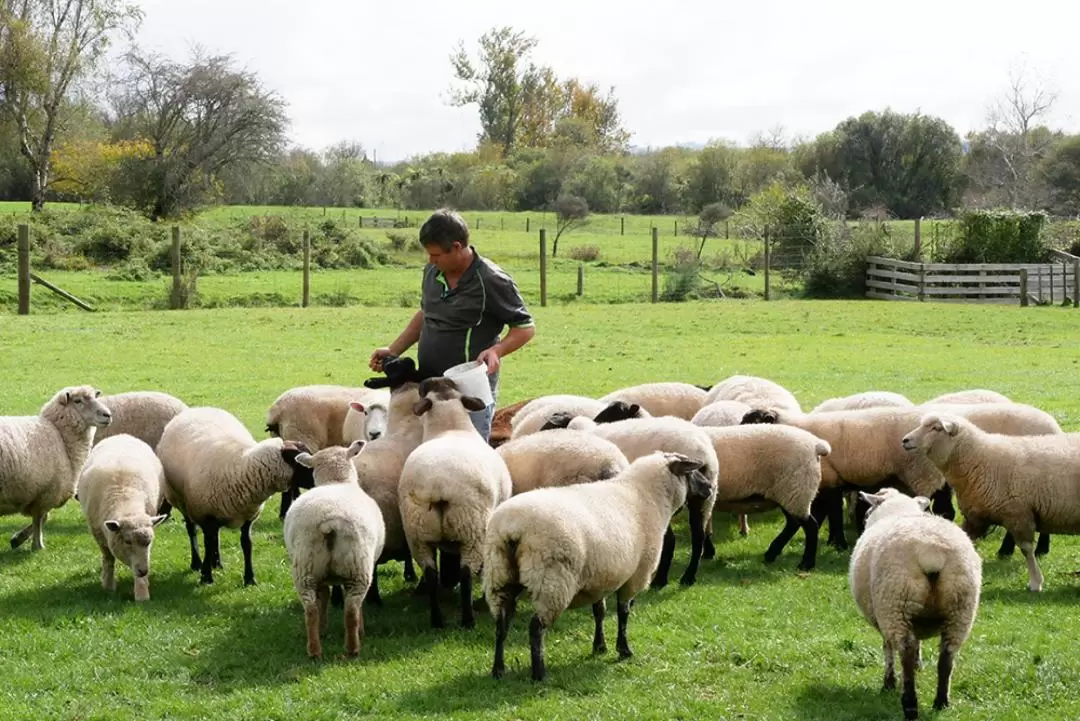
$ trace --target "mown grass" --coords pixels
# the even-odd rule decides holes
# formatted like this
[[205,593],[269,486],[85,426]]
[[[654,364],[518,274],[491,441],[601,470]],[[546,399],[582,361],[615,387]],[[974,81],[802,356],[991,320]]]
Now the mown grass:
[[[549,681],[539,686],[528,681],[527,608],[519,615],[508,644],[509,675],[499,683],[489,677],[493,636],[491,619],[482,615],[475,631],[428,629],[425,601],[411,596],[395,563],[380,571],[386,607],[366,609],[367,637],[359,659],[341,658],[342,620],[335,612],[325,639],[327,661],[314,664],[305,657],[302,611],[292,589],[274,501],[254,528],[256,587],[243,588],[237,533],[223,533],[224,570],[213,587],[201,587],[187,568],[186,535],[176,519],[161,526],[153,552],[150,603],[133,604],[130,573],[122,570],[117,594],[104,593],[98,583],[98,552],[73,501],[54,513],[47,526],[45,552],[0,551],[0,717],[6,719],[340,719],[344,718],[561,719],[899,719],[899,696],[881,693],[880,637],[858,616],[846,583],[847,554],[822,549],[816,572],[796,574],[802,539],[797,537],[775,566],[764,566],[760,556],[781,525],[773,515],[752,518],[750,538],[732,537],[731,524],[718,522],[718,560],[704,563],[697,586],[643,592],[631,616],[630,642],[637,655],[627,662],[590,657],[592,620],[587,608],[564,614],[548,637]],[[787,385],[808,408],[823,398],[873,388],[895,390],[919,401],[953,388],[989,387],[1051,411],[1068,430],[1080,430],[1080,402],[1073,391],[1080,358],[1080,314],[1067,310],[847,302],[735,302],[719,304],[536,307],[539,331],[534,343],[506,361],[501,404],[547,392],[599,393],[632,383],[668,379],[708,384],[734,373],[762,374]],[[44,315],[0,318],[5,373],[0,380],[0,413],[33,413],[59,386],[92,382],[110,393],[135,388],[162,388],[194,403],[230,409],[261,439],[265,409],[283,389],[306,383],[355,383],[368,376],[365,357],[400,331],[409,309],[312,308]],[[1028,594],[1022,560],[995,560],[1000,531],[978,545],[985,561],[983,602],[972,637],[958,659],[951,710],[931,713],[936,649],[928,643],[918,689],[925,717],[946,719],[1072,718],[1080,714],[1080,663],[1076,655],[1079,543],[1062,535],[1042,563],[1048,590]],[[0,518],[0,533],[13,533],[23,519]],[[675,569],[685,566],[686,544],[680,540]]]

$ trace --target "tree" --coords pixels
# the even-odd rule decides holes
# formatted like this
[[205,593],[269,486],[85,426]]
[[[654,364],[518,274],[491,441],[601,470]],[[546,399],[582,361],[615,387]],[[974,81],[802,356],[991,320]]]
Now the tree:
[[1041,178],[1049,186],[1053,199],[1053,209],[1057,212],[1073,215],[1080,213],[1080,135],[1071,137],[1057,145],[1040,164],[1039,171]]
[[556,199],[555,207],[557,222],[556,234],[553,242],[552,257],[556,257],[559,239],[565,233],[586,223],[589,211],[586,201],[582,198],[576,196],[564,195]]
[[37,212],[43,208],[51,177],[51,159],[56,138],[64,131],[66,101],[77,83],[94,69],[108,47],[110,34],[117,30],[130,30],[140,22],[141,14],[138,8],[118,0],[0,0],[0,108],[15,124],[21,154],[31,168],[31,208]]
[[180,64],[155,55],[145,55],[134,50],[126,55],[127,74],[121,79],[113,99],[118,129],[123,137],[146,139],[153,147],[153,155],[135,166],[141,180],[139,194],[128,201],[155,219],[171,217],[192,208],[212,196],[217,175],[228,168],[245,163],[268,163],[278,156],[284,144],[287,121],[284,102],[276,94],[263,88],[257,77],[248,71],[233,69],[230,56],[206,56],[197,51],[189,64]]
[[684,192],[686,207],[693,211],[698,211],[710,204],[718,202],[737,205],[741,199],[735,196],[734,181],[737,163],[737,150],[721,142],[711,142],[699,152],[687,171]]
[[698,226],[695,233],[701,237],[701,242],[697,254],[697,259],[700,260],[708,237],[716,234],[716,225],[720,222],[725,220],[731,217],[732,213],[731,209],[722,203],[713,203],[702,208],[698,218]]
[[450,57],[455,76],[465,86],[452,91],[451,103],[458,107],[474,104],[479,106],[481,126],[479,140],[499,143],[507,154],[513,151],[519,132],[528,93],[545,86],[547,76],[527,59],[537,43],[536,39],[506,26],[490,30],[479,39],[479,58],[471,59],[461,43]]

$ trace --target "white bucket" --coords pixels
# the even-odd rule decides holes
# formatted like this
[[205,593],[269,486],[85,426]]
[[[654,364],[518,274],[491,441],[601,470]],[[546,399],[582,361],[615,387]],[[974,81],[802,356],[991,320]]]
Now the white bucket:
[[475,397],[483,401],[487,405],[491,405],[494,401],[489,381],[486,364],[478,360],[456,365],[446,370],[443,375],[454,381],[458,389],[463,395]]

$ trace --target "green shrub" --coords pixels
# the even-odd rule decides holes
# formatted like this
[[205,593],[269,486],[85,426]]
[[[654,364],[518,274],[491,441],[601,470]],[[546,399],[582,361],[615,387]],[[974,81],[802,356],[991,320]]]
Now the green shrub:
[[860,298],[865,296],[866,258],[872,255],[897,257],[901,255],[890,233],[887,225],[874,222],[861,222],[853,228],[843,223],[832,224],[812,251],[806,255],[800,272],[804,295],[814,298]]
[[673,251],[671,258],[671,264],[664,277],[664,286],[660,299],[666,302],[681,302],[697,298],[697,292],[701,285],[701,279],[700,275],[701,265],[695,248],[688,246],[683,246]]
[[1006,210],[975,210],[962,212],[958,220],[958,229],[952,242],[944,251],[944,263],[1028,263],[1043,262],[1048,259],[1048,247],[1042,232],[1047,223],[1047,216],[1041,212],[1029,212]]
[[599,246],[595,245],[586,245],[584,246],[575,246],[569,250],[569,256],[571,259],[585,262],[590,262],[598,260],[601,254]]

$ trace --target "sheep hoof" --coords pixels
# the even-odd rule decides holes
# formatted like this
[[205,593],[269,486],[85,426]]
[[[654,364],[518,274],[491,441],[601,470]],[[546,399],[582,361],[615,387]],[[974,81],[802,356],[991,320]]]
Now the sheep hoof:
[[247,586],[253,586],[257,585],[257,583],[256,579],[252,576],[252,577],[244,579],[244,585]]
[[592,654],[597,655],[602,655],[607,653],[607,648],[606,643],[601,643],[593,646]]
[[916,721],[918,718],[918,711],[917,707],[904,707],[904,714],[906,721]]
[[939,711],[944,709],[949,706],[949,702],[948,698],[939,697],[935,699],[933,705],[933,709]]
[[769,564],[773,563],[778,559],[779,554],[774,554],[767,551],[764,555],[764,563]]
[[1042,584],[1033,584],[1029,583],[1028,588],[1029,591],[1038,593],[1042,591]]
[[896,681],[895,677],[887,677],[884,681],[881,691],[884,693],[894,691],[896,688]]
[[694,585],[697,579],[693,576],[684,575],[684,576],[680,578],[680,585],[687,587]]
[[668,583],[668,579],[665,575],[665,577],[657,577],[653,579],[650,586],[654,589],[660,589],[665,587]]
[[505,666],[493,666],[491,674],[494,679],[501,679],[505,674]]
[[807,572],[814,570],[816,566],[816,564],[812,562],[802,562],[797,566],[797,570]]
[[213,585],[214,581],[213,577],[209,575],[202,575],[199,582],[203,585]]

